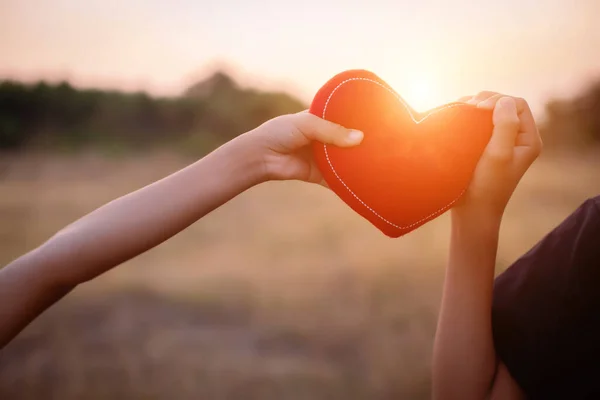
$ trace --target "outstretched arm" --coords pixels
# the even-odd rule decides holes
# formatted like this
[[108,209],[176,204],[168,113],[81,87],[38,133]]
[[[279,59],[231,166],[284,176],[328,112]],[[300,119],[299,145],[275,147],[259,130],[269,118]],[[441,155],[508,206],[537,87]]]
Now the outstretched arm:
[[480,400],[500,394],[515,393],[514,384],[505,368],[497,368],[498,362],[494,348],[491,317],[494,271],[500,224],[505,207],[522,176],[537,157],[541,149],[541,140],[526,101],[484,91],[470,102],[482,107],[494,109],[493,117],[494,129],[491,139],[479,162],[468,190],[460,202],[452,211],[452,222],[450,252],[434,348],[433,371],[433,394],[435,399]]
[[165,241],[208,213],[250,187],[266,180],[295,179],[318,183],[322,179],[307,150],[310,142],[316,140],[341,146],[357,145],[362,139],[362,133],[349,130],[306,113],[300,113],[276,118],[227,143],[197,162],[161,180],[109,203],[87,215],[60,231],[42,245],[0,270],[0,349],[37,316],[79,284],[91,279]]
[[111,202],[96,210],[58,232],[45,243],[0,270],[0,347],[43,311],[79,284],[95,277],[117,265],[159,244],[261,179],[260,159],[234,140],[203,159],[176,173],[150,185]]

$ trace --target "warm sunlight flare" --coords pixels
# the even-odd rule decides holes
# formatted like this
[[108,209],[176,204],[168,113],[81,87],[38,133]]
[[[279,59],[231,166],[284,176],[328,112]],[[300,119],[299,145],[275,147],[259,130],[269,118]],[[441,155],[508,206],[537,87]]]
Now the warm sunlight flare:
[[403,93],[400,93],[406,100],[412,108],[420,112],[426,111],[439,105],[440,105],[436,91],[436,86],[432,80],[432,79],[424,77],[416,77],[408,81]]

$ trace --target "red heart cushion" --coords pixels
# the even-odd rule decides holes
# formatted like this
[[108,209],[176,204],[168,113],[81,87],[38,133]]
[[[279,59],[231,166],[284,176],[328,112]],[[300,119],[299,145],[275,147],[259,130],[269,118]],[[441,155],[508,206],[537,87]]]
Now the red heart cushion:
[[342,148],[317,142],[313,143],[313,153],[318,166],[329,187],[347,204],[390,237],[402,236],[445,212],[458,200],[467,188],[477,163],[492,134],[492,111],[478,108],[464,103],[450,103],[422,114],[413,111],[394,90],[375,74],[362,70],[352,70],[336,75],[319,90],[309,108],[312,114],[347,127],[362,130],[365,135],[361,144],[351,148]]

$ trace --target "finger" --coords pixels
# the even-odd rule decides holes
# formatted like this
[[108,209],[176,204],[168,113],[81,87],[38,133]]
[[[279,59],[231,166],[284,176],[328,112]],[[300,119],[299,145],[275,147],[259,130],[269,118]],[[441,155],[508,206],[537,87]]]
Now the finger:
[[502,97],[512,97],[515,102],[518,114],[521,119],[525,118],[530,126],[533,119],[532,112],[526,100],[520,97],[509,96],[499,93],[489,97],[481,101],[476,105],[481,108],[493,109],[497,101]]
[[323,119],[309,113],[302,113],[297,115],[295,122],[300,133],[308,139],[312,141],[317,141],[342,147],[354,146],[359,144],[362,140],[364,135],[361,131],[347,128],[329,121]]
[[[519,97],[509,96],[513,98],[516,104],[518,114],[521,119],[525,118],[525,119],[529,127],[534,121],[533,116],[529,105],[525,99]],[[483,100],[478,103],[478,107],[483,108],[487,108],[492,109],[497,101],[502,97],[507,96],[500,93],[494,95],[487,98]]]
[[477,103],[477,107],[479,108],[490,109],[494,109],[495,106],[499,99],[506,96],[502,94],[496,94],[484,100]]
[[538,128],[529,105],[525,99],[518,97],[512,97],[515,101],[518,115],[520,120],[519,134],[517,138],[517,145],[524,145],[538,148],[541,152],[542,142]]
[[521,133],[517,136],[516,141],[516,146],[515,151],[518,152],[519,156],[527,162],[530,163],[534,161],[542,152],[543,144],[541,137],[537,129],[532,133]]
[[465,103],[466,103],[474,96],[470,95],[466,96],[463,96],[456,100],[456,102]]
[[[541,142],[536,124],[531,110],[526,100],[519,97],[511,97],[514,99],[520,121],[520,125],[519,132],[525,134],[523,140],[532,145],[539,141]],[[477,104],[477,108],[493,109],[497,101],[505,95],[497,94]]]
[[493,124],[494,126],[492,136],[486,148],[486,154],[492,159],[496,161],[507,161],[512,158],[515,142],[519,129],[520,123],[515,102],[513,98],[509,97],[501,97],[496,103],[493,113]]
[[542,144],[540,140],[539,144],[522,146],[516,146],[514,151],[515,153],[515,157],[522,166],[528,167],[538,158],[541,153],[542,148]]
[[[525,99],[521,98],[515,98],[517,106],[517,110],[519,117],[521,121],[520,132],[525,132],[530,134],[532,140],[540,139],[536,123],[529,105]],[[539,137],[536,139],[535,136]]]
[[316,162],[312,156],[311,152],[307,149],[305,160],[309,164],[310,168],[310,172],[308,182],[314,183],[329,189],[328,185],[321,173]]
[[542,140],[537,127],[533,131],[525,132],[519,132],[519,133],[516,139],[516,145],[521,146],[533,146],[542,147]]
[[469,104],[473,104],[473,105],[477,104],[482,101],[486,100],[488,98],[493,96],[497,94],[497,92],[487,91],[483,91],[481,92],[480,92],[469,100],[466,102]]
[[529,146],[533,143],[532,142],[530,135],[527,135],[523,133],[519,133],[517,136],[515,144],[517,146]]

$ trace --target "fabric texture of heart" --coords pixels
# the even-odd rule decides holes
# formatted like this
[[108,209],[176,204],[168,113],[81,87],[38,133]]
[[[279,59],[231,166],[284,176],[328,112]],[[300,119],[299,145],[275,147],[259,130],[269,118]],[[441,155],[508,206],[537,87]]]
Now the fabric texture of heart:
[[375,74],[362,70],[352,70],[336,75],[317,92],[309,110],[312,114],[347,127],[362,130],[365,135],[361,144],[351,148],[342,148],[317,142],[313,143],[313,153],[319,169],[330,188],[353,209],[390,237],[402,236],[444,213],[458,201],[468,186],[478,161],[493,132],[492,111],[463,103],[450,103],[421,114],[414,112],[394,90]]

